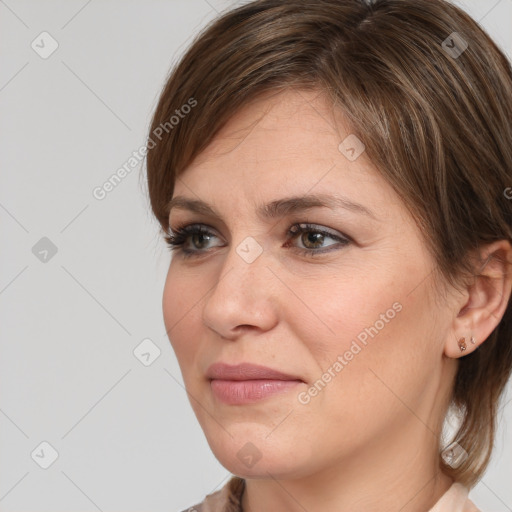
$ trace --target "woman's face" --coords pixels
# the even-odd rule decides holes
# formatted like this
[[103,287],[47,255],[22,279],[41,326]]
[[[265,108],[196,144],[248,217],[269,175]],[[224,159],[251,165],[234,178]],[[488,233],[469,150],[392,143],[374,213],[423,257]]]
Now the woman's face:
[[[320,94],[291,91],[261,98],[240,111],[177,180],[173,197],[202,202],[215,212],[194,211],[178,203],[169,216],[171,229],[197,224],[208,234],[187,234],[182,248],[191,253],[175,252],[168,272],[163,299],[164,320],[179,363],[192,406],[216,458],[232,472],[245,477],[303,477],[331,467],[369,465],[378,468],[380,459],[401,464],[419,454],[436,452],[438,424],[454,373],[454,360],[443,356],[445,342],[451,334],[452,311],[433,300],[433,261],[411,217],[397,195],[367,159],[363,147]],[[211,381],[208,368],[215,363],[261,365],[292,377],[285,382],[268,373],[229,373]],[[331,202],[329,206],[304,208],[305,200]],[[263,206],[295,197],[296,202],[288,202],[262,210]],[[312,224],[303,233],[294,231],[293,225]]]

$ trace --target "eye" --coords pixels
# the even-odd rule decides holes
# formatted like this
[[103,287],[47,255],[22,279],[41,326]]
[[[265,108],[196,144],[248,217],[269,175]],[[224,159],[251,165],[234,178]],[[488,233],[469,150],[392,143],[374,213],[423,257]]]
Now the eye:
[[[352,240],[348,237],[308,223],[299,223],[291,226],[287,233],[289,239],[283,246],[287,248],[291,246],[297,251],[306,256],[314,256],[340,248],[349,244]],[[197,256],[205,253],[213,246],[208,246],[208,242],[217,237],[213,231],[206,226],[198,224],[192,224],[190,225],[180,226],[174,229],[171,234],[164,236],[170,250],[180,252],[184,257]],[[295,246],[290,242],[296,238],[303,246]],[[324,245],[327,238],[335,241],[335,243]]]
[[[190,256],[193,254],[206,252],[205,250],[207,243],[215,234],[204,226],[197,224],[190,224],[192,225],[181,226],[174,229],[171,234],[169,234],[164,237],[171,251],[179,251],[186,257]],[[189,239],[193,247],[191,250],[187,245]]]
[[[345,235],[334,233],[324,228],[308,223],[299,223],[290,227],[288,234],[293,238],[297,238],[302,243],[304,247],[296,247],[298,251],[307,256],[313,256],[334,250],[338,247],[344,247],[350,243],[351,239]],[[333,240],[337,243],[332,243],[327,246],[323,245],[327,237]],[[287,241],[286,248],[291,244]]]

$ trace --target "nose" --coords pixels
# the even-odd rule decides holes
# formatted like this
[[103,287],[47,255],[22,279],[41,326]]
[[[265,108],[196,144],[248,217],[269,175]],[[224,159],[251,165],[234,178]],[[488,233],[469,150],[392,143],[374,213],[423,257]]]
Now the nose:
[[214,331],[224,339],[234,340],[249,329],[265,331],[274,327],[278,320],[279,288],[279,281],[269,268],[270,258],[264,249],[252,239],[247,242],[231,246],[215,279],[215,284],[204,300],[202,315],[204,325]]

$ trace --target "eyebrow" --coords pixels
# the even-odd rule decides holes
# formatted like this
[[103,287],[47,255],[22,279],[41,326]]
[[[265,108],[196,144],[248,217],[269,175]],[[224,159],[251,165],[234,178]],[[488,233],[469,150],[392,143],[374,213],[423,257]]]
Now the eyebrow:
[[[322,194],[314,194],[316,195],[296,196],[276,200],[266,204],[258,206],[256,212],[259,217],[265,220],[280,218],[293,213],[305,211],[317,207],[326,207],[332,209],[342,208],[350,211],[368,216],[377,221],[375,213],[363,205],[352,201],[342,196],[334,196]],[[169,201],[168,206],[169,215],[172,209],[181,209],[213,217],[220,219],[221,217],[212,206],[202,200],[187,198],[183,196],[176,196]]]

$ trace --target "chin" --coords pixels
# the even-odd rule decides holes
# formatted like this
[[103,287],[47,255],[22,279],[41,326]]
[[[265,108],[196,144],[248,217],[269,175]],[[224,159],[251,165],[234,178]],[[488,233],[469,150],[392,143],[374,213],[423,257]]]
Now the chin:
[[231,436],[220,427],[216,426],[212,431],[205,430],[207,441],[214,455],[223,467],[232,473],[243,478],[280,478],[291,479],[306,476],[310,471],[312,459],[311,454],[303,453],[297,453],[297,447],[293,440],[293,436],[285,440],[280,438],[274,433],[268,438],[268,429],[260,425],[254,425],[254,429],[250,429],[246,424],[237,429],[235,425],[229,425],[227,429]]

